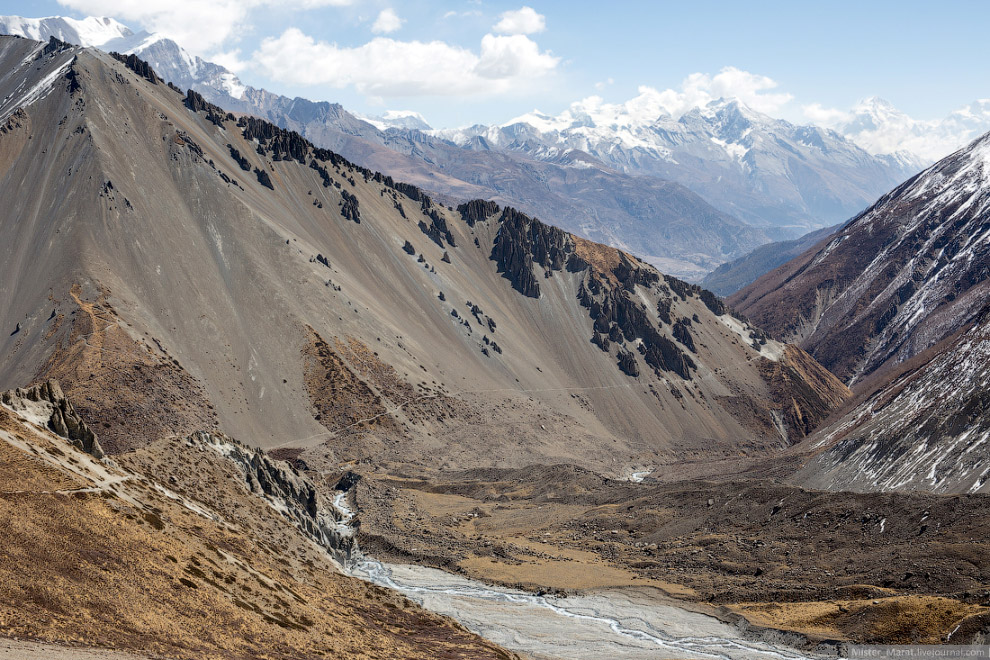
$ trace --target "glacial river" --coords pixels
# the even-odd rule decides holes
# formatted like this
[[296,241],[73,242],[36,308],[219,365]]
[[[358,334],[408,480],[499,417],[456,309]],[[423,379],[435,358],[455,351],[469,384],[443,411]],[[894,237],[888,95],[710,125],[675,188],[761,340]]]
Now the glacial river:
[[472,631],[504,648],[543,660],[656,660],[662,658],[682,658],[715,660],[797,660],[809,657],[791,649],[743,639],[737,629],[715,618],[662,603],[642,590],[615,590],[563,598],[541,596],[493,586],[438,570],[412,565],[386,564],[365,558],[352,564],[349,571],[353,575],[399,592],[428,609],[453,618]]
[[[399,592],[427,609],[455,619],[468,629],[502,647],[541,660],[658,660],[662,658],[709,660],[804,660],[810,657],[788,648],[744,639],[736,628],[713,617],[667,604],[641,589],[605,590],[585,595],[564,597],[544,596],[490,585],[439,570],[415,565],[387,564],[362,556],[358,550],[356,559],[348,562],[345,571],[351,575]],[[346,493],[338,493],[332,503],[341,515],[340,533],[353,534],[350,524],[355,515],[347,502]]]

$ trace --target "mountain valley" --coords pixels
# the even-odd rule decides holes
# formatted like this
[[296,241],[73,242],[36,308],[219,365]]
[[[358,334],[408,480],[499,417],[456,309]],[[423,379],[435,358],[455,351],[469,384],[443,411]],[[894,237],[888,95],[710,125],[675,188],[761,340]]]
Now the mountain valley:
[[[851,644],[985,644],[990,634],[988,332],[990,133],[916,174],[917,161],[873,156],[835,132],[791,125],[725,99],[678,117],[625,117],[618,134],[597,117],[541,116],[504,126],[433,132],[411,116],[364,120],[339,107],[243,87],[230,72],[112,20],[10,22],[4,28],[34,37],[0,36],[0,413],[0,636],[13,647],[128,652],[144,658],[602,658],[629,642],[629,657],[814,658],[845,656]],[[585,655],[571,655],[576,633],[550,627],[560,615],[588,636]],[[708,278],[715,292],[689,282],[725,263]],[[793,226],[818,231],[783,244]],[[533,606],[515,624],[511,606]]]

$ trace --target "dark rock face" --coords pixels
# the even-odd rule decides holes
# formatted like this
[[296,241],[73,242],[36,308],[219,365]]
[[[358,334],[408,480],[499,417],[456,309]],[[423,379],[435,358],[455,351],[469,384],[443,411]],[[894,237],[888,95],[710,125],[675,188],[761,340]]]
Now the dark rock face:
[[[441,247],[445,247],[444,240],[450,247],[456,247],[456,243],[452,234],[444,218],[433,208],[427,204],[423,204],[423,212],[430,220],[429,225],[422,221],[418,223],[420,230],[430,238],[434,242]],[[429,203],[429,198],[425,196],[424,201]]]
[[341,190],[342,201],[341,202],[341,214],[343,218],[350,220],[358,224],[361,222],[359,207],[359,203],[357,197],[345,190]]
[[689,349],[692,353],[697,353],[693,338],[688,328],[690,321],[684,318],[680,318],[672,325],[672,330],[674,338]]
[[356,546],[352,531],[334,506],[326,501],[310,480],[285,461],[274,460],[259,449],[247,447],[224,435],[196,432],[186,440],[190,446],[211,446],[237,466],[243,474],[248,489],[253,493],[269,501],[276,510],[296,524],[303,533],[329,550],[338,561],[347,561]]
[[252,117],[241,117],[238,121],[237,125],[242,128],[242,135],[249,140],[258,140],[259,149],[276,161],[283,160],[295,160],[303,164],[307,163],[306,158],[312,145],[297,133],[280,128],[263,120]]
[[415,255],[416,251],[414,246],[407,240],[403,245],[403,249],[407,254],[411,255]]
[[[589,310],[597,336],[591,339],[604,350],[608,350],[609,342],[641,340],[638,349],[644,360],[659,375],[663,372],[672,372],[689,381],[692,377],[691,372],[697,367],[692,359],[672,341],[661,333],[651,320],[646,307],[632,295],[637,284],[654,288],[662,295],[671,293],[671,288],[659,281],[660,276],[654,271],[639,267],[626,260],[614,268],[611,274],[615,279],[611,280],[604,274],[591,271],[582,284],[578,294],[579,302]],[[665,282],[684,284],[674,278],[667,277]],[[658,312],[657,319],[663,323],[663,314]],[[608,340],[600,336],[607,332]],[[666,307],[669,317],[669,302]]]
[[115,52],[110,52],[111,56],[125,65],[125,66],[153,84],[159,84],[162,80],[155,72],[149,63],[139,58],[135,54],[125,55]]
[[227,146],[231,156],[238,164],[243,171],[250,171],[251,167],[250,162],[234,147],[228,143]]
[[627,351],[620,351],[618,358],[618,366],[621,371],[632,377],[637,377],[639,374],[639,367],[634,354]]
[[274,186],[270,178],[269,174],[265,171],[255,167],[254,172],[259,183],[264,186],[274,191]]
[[720,316],[726,313],[726,308],[724,303],[720,298],[710,291],[706,289],[700,289],[699,294],[700,299],[706,306],[711,311],[716,315]]
[[217,126],[222,128],[225,121],[232,121],[235,119],[234,115],[207,101],[196,91],[191,89],[187,91],[184,103],[189,110],[196,113],[202,111],[206,111],[207,119]]
[[49,380],[47,382],[24,389],[19,388],[0,394],[0,401],[15,410],[26,410],[28,406],[27,402],[40,403],[50,414],[47,424],[49,429],[79,449],[99,459],[104,458],[104,453],[98,441],[96,434],[91,430],[77,413],[62,391],[57,381]]
[[467,225],[473,227],[476,223],[485,221],[491,216],[499,212],[499,205],[493,201],[489,201],[477,199],[459,205],[456,210]]
[[534,263],[543,266],[545,276],[550,277],[553,271],[562,270],[574,248],[570,235],[556,227],[550,226],[508,207],[503,210],[499,219],[500,227],[494,242],[491,258],[498,265],[498,272],[508,279],[516,290],[528,297],[539,298],[541,289],[533,271]]
[[36,59],[43,59],[48,57],[71,49],[73,46],[56,38],[51,36],[48,42],[40,52]]

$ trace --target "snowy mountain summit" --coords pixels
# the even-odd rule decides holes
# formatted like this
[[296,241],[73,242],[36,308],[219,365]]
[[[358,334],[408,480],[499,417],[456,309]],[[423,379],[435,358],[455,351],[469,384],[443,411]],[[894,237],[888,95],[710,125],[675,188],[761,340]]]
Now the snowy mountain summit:
[[126,40],[134,37],[135,33],[129,28],[111,18],[105,17],[88,17],[81,20],[63,17],[28,18],[17,16],[1,16],[0,21],[0,33],[16,35],[38,41],[46,41],[52,36],[62,41],[88,47],[99,47],[117,40]]
[[619,104],[606,103],[596,96],[575,103],[557,116],[534,111],[501,125],[432,132],[438,136],[470,149],[476,137],[483,137],[486,143],[539,158],[557,158],[569,151],[583,151],[610,166],[630,174],[657,176],[686,185],[721,210],[754,225],[776,227],[785,236],[845,220],[872,202],[880,194],[919,169],[923,164],[913,159],[871,154],[833,130],[812,126],[798,126],[756,111],[735,98],[717,98],[698,108],[673,107],[661,92],[644,88],[639,96]]
[[234,74],[223,67],[190,54],[176,42],[159,34],[143,31],[137,32],[109,17],[88,17],[82,20],[64,17],[28,18],[17,16],[0,16],[0,34],[11,34],[39,41],[46,41],[51,37],[76,45],[99,48],[103,51],[137,55],[151,64],[158,74],[167,80],[184,88],[205,86],[217,89],[232,100],[242,99],[247,89]]

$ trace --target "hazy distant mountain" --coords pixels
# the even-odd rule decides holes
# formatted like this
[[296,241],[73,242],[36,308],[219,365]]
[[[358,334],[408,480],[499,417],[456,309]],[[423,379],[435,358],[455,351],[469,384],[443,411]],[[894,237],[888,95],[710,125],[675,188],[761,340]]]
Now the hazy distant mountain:
[[480,126],[434,133],[469,148],[474,137],[483,136],[487,144],[545,159],[570,150],[580,150],[624,172],[657,176],[680,183],[696,192],[719,209],[754,225],[787,228],[781,235],[798,236],[806,231],[846,220],[866,207],[880,194],[922,167],[915,159],[871,155],[836,132],[812,126],[798,126],[758,113],[735,99],[718,99],[675,118],[645,94],[622,105],[604,105],[597,102],[577,103],[557,117],[534,112],[500,126]]
[[431,127],[420,113],[409,111],[389,111],[380,116],[374,116],[354,115],[371,124],[380,130],[386,130],[390,128],[422,130],[427,131],[432,130]]
[[701,285],[721,296],[729,296],[751,283],[761,276],[796,257],[837,231],[840,226],[836,225],[811,232],[797,239],[774,242],[761,246],[744,256],[719,266],[701,281]]
[[912,161],[919,160],[927,164],[942,158],[986,132],[990,130],[990,99],[979,100],[953,112],[943,119],[928,121],[917,120],[902,112],[883,99],[872,97],[856,105],[850,113],[835,124],[834,129],[843,134],[870,153]]

